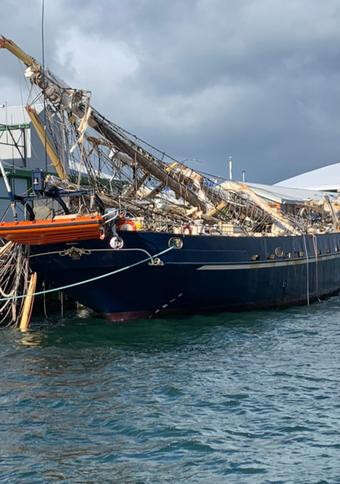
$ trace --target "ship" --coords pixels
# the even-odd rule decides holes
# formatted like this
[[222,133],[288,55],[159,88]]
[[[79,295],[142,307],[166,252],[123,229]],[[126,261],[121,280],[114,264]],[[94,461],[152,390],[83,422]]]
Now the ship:
[[[46,122],[44,127],[30,104],[27,109],[53,164],[56,176],[40,171],[34,173],[31,192],[17,200],[12,195],[11,204],[21,203],[28,219],[0,223],[0,237],[6,242],[23,248],[30,271],[48,291],[62,291],[76,301],[114,321],[159,317],[164,315],[219,311],[237,311],[305,304],[340,292],[340,260],[339,199],[337,194],[265,186],[233,181],[194,170],[181,161],[173,158],[103,116],[92,106],[89,92],[69,87],[9,39],[1,37],[0,47],[8,50],[26,65],[25,77],[38,89],[46,107]],[[49,215],[42,219],[36,215],[43,204],[50,206]],[[82,167],[77,174],[69,168]]]

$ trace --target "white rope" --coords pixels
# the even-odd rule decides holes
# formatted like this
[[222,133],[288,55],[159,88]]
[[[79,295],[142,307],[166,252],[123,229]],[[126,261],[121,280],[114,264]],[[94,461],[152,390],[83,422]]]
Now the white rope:
[[3,297],[0,309],[0,327],[2,328],[16,325],[22,310],[23,299],[17,300],[16,296],[19,291],[27,293],[28,267],[28,256],[27,247],[7,243],[2,249],[0,260],[0,295]]
[[[99,280],[124,271],[132,268],[154,259],[157,257],[166,253],[173,249],[175,247],[169,247],[159,253],[130,265],[122,268],[117,269],[114,271],[91,278],[71,284],[66,285],[42,291],[35,292],[30,296],[36,296],[63,290],[82,285]],[[13,300],[26,298],[27,294],[23,294],[25,295],[20,295],[13,297],[0,298],[0,301]]]
[[311,305],[310,304],[309,284],[309,257],[307,247],[305,234],[303,234],[303,238],[306,255],[307,262],[306,269],[306,290],[307,302],[307,306]]
[[313,239],[313,244],[315,256],[315,280],[316,292],[316,296],[319,302],[320,302],[319,293],[319,289],[318,270],[318,252],[317,239],[315,234],[312,234]]
[[[158,256],[152,256],[147,250],[139,248],[125,248],[115,249],[112,248],[108,249],[83,249],[86,251],[83,255],[90,255],[95,252],[113,252],[120,251],[118,252],[127,251],[138,252],[136,251],[142,252],[149,256],[150,260],[153,260],[153,258]],[[70,255],[65,253],[68,250],[67,248],[66,251],[59,251],[61,250],[39,253],[30,255],[29,258],[32,258],[49,255],[58,254],[62,256]]]

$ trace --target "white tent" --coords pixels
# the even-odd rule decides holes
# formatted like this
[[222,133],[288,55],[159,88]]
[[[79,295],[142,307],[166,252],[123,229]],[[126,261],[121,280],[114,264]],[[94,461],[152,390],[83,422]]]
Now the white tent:
[[[310,200],[319,201],[323,201],[326,193],[317,190],[293,188],[284,186],[284,187],[276,185],[267,185],[251,183],[243,183],[240,185],[246,185],[259,196],[265,199],[279,203],[300,204]],[[330,199],[337,199],[337,194],[326,192]],[[228,181],[221,184],[220,187],[226,189],[230,188]]]
[[313,170],[291,178],[279,182],[274,186],[313,190],[332,191],[336,191],[340,192],[340,162],[332,164]]

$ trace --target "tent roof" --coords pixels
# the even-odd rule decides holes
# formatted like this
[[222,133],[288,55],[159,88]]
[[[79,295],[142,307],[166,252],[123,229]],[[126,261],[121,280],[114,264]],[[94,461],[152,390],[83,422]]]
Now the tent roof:
[[[248,186],[258,195],[268,200],[281,203],[296,204],[300,204],[310,200],[319,201],[323,201],[326,194],[332,199],[337,199],[337,194],[330,192],[326,192],[314,190],[310,190],[286,187],[282,187],[277,185],[267,185],[252,183],[243,183]],[[228,189],[228,182],[225,182],[225,188]],[[223,187],[224,183],[220,186]]]
[[278,182],[275,186],[295,188],[315,190],[321,190],[325,191],[329,190],[334,191],[340,191],[340,163],[338,162],[310,171],[288,179]]

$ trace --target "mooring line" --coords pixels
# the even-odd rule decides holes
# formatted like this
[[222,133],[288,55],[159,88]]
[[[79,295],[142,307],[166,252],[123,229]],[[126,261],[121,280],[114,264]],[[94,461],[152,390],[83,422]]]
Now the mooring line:
[[306,256],[307,263],[306,268],[306,294],[307,306],[311,305],[310,304],[310,298],[309,279],[309,256],[308,251],[305,234],[303,234],[303,238]]
[[[170,247],[154,255],[130,265],[122,268],[117,269],[114,271],[91,278],[85,280],[70,284],[42,291],[34,292],[36,293],[31,294],[32,297],[63,290],[82,285],[99,280],[124,271],[132,268],[147,262],[151,259],[151,261],[160,256],[168,252],[175,247]],[[20,295],[12,297],[0,298],[0,301],[15,300],[24,298],[28,295],[26,294]]]

